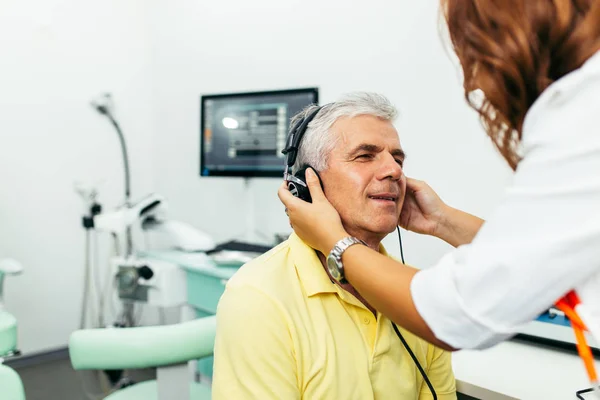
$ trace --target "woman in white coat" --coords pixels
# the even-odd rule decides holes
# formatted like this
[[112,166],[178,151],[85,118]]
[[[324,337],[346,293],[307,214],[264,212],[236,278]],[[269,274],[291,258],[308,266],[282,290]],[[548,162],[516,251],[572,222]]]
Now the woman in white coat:
[[[457,247],[431,268],[417,270],[383,256],[365,246],[353,244],[342,253],[339,271],[370,304],[394,321],[421,337],[445,349],[486,348],[514,335],[521,325],[532,320],[573,289],[582,301],[578,311],[589,331],[600,340],[600,51],[600,0],[442,0],[442,7],[454,48],[462,65],[466,100],[477,89],[485,95],[484,102],[469,102],[479,113],[488,135],[515,172],[514,180],[502,203],[486,222],[444,204],[425,183],[405,177],[400,184],[406,188],[406,198],[398,223],[406,229],[439,237]],[[294,231],[312,247],[327,256],[340,240],[347,237],[338,214],[326,199],[315,176],[309,172],[307,178],[313,200],[312,204],[295,198],[283,184],[278,193],[286,207]]]

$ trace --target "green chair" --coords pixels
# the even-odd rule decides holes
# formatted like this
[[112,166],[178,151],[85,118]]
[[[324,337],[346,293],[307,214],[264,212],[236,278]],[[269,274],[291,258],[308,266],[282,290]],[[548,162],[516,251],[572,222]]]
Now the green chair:
[[0,398],[4,400],[25,400],[25,395],[23,386],[21,381],[17,373],[12,369],[4,365],[0,364]]
[[178,324],[162,326],[124,328],[92,329],[80,330],[72,333],[69,342],[70,359],[74,369],[79,370],[93,369],[110,370],[157,367],[157,380],[141,382],[115,392],[106,397],[105,400],[174,400],[203,400],[211,398],[210,384],[190,382],[190,373],[187,365],[189,361],[200,359],[213,354],[216,325],[216,317],[210,316]]
[[18,354],[17,346],[17,322],[14,316],[4,310],[3,299],[3,282],[5,275],[16,275],[22,272],[22,268],[19,263],[11,259],[4,259],[0,261],[0,398],[8,400],[25,400],[25,395],[22,383],[17,373],[10,368],[2,364],[3,360]]
[[18,353],[17,348],[17,322],[15,317],[11,314],[7,312],[0,309],[0,359],[2,359],[14,355]]

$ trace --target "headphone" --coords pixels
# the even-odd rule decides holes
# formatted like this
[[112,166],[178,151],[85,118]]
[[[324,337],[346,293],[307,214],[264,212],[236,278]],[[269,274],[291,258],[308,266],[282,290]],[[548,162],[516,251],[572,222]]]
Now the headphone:
[[291,127],[286,141],[286,145],[282,152],[286,157],[284,173],[284,179],[287,183],[289,191],[296,197],[308,202],[313,202],[306,182],[305,172],[308,167],[312,168],[319,178],[321,184],[321,188],[324,190],[322,182],[317,171],[309,165],[305,164],[301,166],[299,170],[294,174],[292,174],[292,168],[296,161],[299,150],[301,140],[305,133],[309,124],[317,115],[324,106],[320,106],[298,121]]

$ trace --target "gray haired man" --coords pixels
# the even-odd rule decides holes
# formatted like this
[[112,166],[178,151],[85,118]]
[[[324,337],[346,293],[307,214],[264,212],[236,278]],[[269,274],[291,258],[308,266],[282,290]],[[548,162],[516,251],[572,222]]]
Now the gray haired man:
[[[287,241],[242,267],[228,283],[217,310],[217,331],[213,385],[213,399],[234,399],[432,399],[432,393],[399,337],[404,338],[437,393],[438,399],[456,399],[455,385],[449,354],[399,328],[397,336],[393,323],[367,303],[349,283],[340,283],[331,279],[323,257],[293,233]],[[406,184],[403,172],[405,155],[393,122],[398,112],[384,96],[371,93],[354,93],[320,109],[308,126],[300,145],[294,171],[308,164],[319,173],[327,199],[337,209],[346,232],[386,255],[381,240],[396,228],[404,199]],[[315,106],[310,106],[295,117],[292,124],[312,113]]]

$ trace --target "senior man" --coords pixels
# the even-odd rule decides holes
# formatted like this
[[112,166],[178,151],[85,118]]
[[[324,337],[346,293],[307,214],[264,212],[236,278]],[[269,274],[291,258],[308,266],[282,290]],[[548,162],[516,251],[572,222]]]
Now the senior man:
[[[351,285],[333,280],[327,271],[325,258],[292,233],[288,240],[242,267],[228,283],[217,309],[217,333],[214,356],[213,395],[214,399],[401,399],[433,399],[432,388],[439,399],[456,399],[455,381],[452,370],[450,354],[397,327],[363,299]],[[383,254],[387,254],[381,243],[384,237],[396,229],[405,194],[406,185],[403,170],[405,155],[393,122],[398,112],[384,96],[370,93],[354,93],[321,108],[308,126],[300,145],[295,169],[308,165],[319,173],[326,197],[337,210],[347,232]],[[314,112],[317,106],[310,106],[295,117],[291,125]],[[427,384],[410,353],[414,355],[433,388]]]

